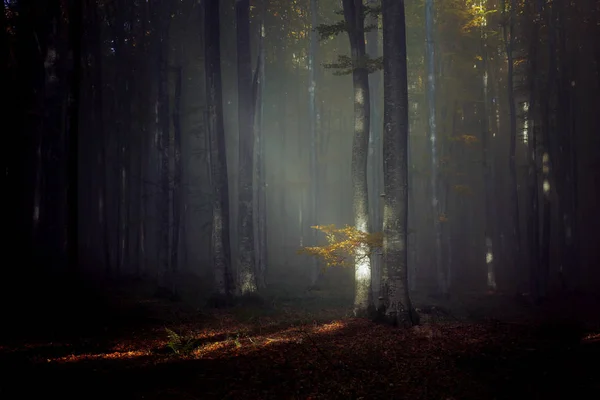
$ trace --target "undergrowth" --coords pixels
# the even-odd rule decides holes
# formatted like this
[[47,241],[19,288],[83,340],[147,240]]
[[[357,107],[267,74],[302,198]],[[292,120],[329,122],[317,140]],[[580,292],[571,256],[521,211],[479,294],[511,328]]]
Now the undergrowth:
[[194,334],[190,332],[186,334],[180,334],[171,329],[164,327],[168,337],[167,348],[171,349],[175,354],[182,355],[186,355],[192,353],[195,349],[199,347],[199,343]]

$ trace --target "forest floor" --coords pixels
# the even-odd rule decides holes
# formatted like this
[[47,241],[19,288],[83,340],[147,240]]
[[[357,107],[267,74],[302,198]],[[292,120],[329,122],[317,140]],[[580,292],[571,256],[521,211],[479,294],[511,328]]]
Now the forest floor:
[[[197,308],[120,290],[112,293],[108,302],[66,319],[49,320],[47,329],[16,333],[0,342],[0,396],[3,400],[38,398],[83,399],[488,399],[538,399],[587,398],[600,391],[600,327],[595,320],[584,324],[571,310],[580,309],[582,304],[561,300],[562,317],[552,318],[532,306],[517,306],[498,295],[473,296],[460,310],[422,305],[423,325],[409,329],[400,329],[350,317],[349,309],[328,297],[326,292],[309,294],[302,298],[276,299],[262,305],[241,305],[226,309]],[[556,304],[547,309],[556,315]]]

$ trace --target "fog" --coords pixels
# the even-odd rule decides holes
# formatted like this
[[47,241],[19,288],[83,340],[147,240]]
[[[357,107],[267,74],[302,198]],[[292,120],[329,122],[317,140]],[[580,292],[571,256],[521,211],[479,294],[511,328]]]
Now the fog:
[[[215,292],[214,229],[215,182],[211,176],[211,145],[206,72],[206,24],[220,29],[220,63],[228,191],[230,273],[235,294],[240,272],[240,170],[240,137],[246,137],[253,155],[253,266],[262,281],[255,290],[303,293],[324,285],[344,287],[351,299],[356,271],[351,267],[327,266],[324,259],[297,252],[304,247],[324,246],[327,237],[312,226],[357,226],[352,166],[355,125],[355,99],[348,33],[338,29],[344,18],[340,1],[320,1],[312,27],[310,1],[251,2],[248,22],[252,105],[240,105],[236,3],[220,1],[219,21],[204,16],[204,2],[94,2],[83,6],[79,40],[64,39],[71,28],[57,13],[59,6],[29,7],[17,1],[4,2],[5,41],[14,52],[9,54],[9,88],[20,95],[6,110],[19,131],[18,159],[6,169],[19,188],[14,218],[19,246],[26,242],[25,261],[44,276],[75,268],[78,275],[97,280],[143,279],[179,298],[200,301]],[[470,3],[436,4],[430,26],[426,24],[425,1],[406,1],[406,16],[409,114],[408,211],[408,282],[412,293],[443,294],[485,291],[530,294],[536,284],[539,296],[561,289],[592,290],[600,284],[596,204],[598,200],[598,71],[596,25],[588,21],[579,27],[574,18],[587,10],[594,19],[598,16],[585,5],[569,7],[565,17],[524,5],[521,14],[513,16],[496,1],[485,2],[486,12]],[[382,69],[382,18],[376,13],[368,15],[364,35],[369,58],[370,132],[366,173],[370,233],[382,232],[385,191],[383,178],[384,80]],[[373,248],[371,291],[378,297],[384,250]],[[254,125],[240,128],[238,110],[249,107]],[[314,45],[314,109],[311,100],[311,39]],[[563,31],[545,31],[547,18],[563,25]],[[31,31],[41,38],[43,50],[36,53]],[[68,264],[70,247],[78,262]],[[72,64],[74,54],[80,56],[81,64]]]
[[3,259],[1,280],[0,398],[254,399],[460,399],[583,398],[599,390],[600,363],[600,219],[597,208],[600,203],[600,3],[596,0],[4,0],[0,16],[0,62],[4,175]]

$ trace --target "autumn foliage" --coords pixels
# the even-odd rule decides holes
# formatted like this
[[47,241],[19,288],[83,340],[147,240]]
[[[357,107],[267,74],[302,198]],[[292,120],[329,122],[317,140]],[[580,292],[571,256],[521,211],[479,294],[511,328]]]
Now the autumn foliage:
[[355,258],[358,254],[357,250],[363,245],[367,246],[369,250],[366,256],[369,256],[382,247],[383,241],[383,234],[380,232],[371,233],[360,231],[354,227],[347,225],[342,228],[338,228],[334,224],[329,225],[321,225],[311,227],[325,234],[327,244],[322,246],[306,247],[299,249],[299,254],[306,254],[317,257],[323,260],[327,267],[332,266],[354,266]]

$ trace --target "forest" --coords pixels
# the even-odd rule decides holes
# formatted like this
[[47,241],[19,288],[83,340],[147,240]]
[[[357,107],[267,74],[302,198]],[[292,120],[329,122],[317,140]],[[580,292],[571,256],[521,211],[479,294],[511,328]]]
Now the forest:
[[3,0],[0,25],[2,120],[5,200],[3,226],[5,261],[0,286],[0,399],[52,397],[67,399],[444,399],[585,398],[600,391],[600,213],[600,0]]

